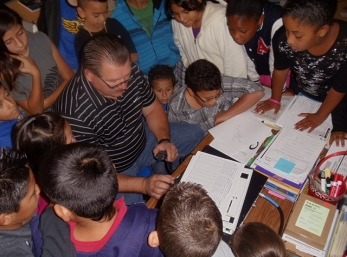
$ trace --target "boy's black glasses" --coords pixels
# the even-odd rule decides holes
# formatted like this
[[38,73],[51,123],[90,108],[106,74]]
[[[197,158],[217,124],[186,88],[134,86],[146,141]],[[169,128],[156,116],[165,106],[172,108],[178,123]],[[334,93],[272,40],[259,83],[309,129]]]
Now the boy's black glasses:
[[109,85],[106,81],[101,78],[100,76],[96,75],[101,81],[111,89],[113,89],[117,88],[123,84],[126,84],[126,86],[129,82],[130,81],[133,79],[133,75],[132,73],[128,79],[113,86]]
[[215,96],[204,100],[205,99],[202,99],[195,91],[194,93],[202,102],[206,103],[212,101],[212,100],[220,98],[220,97],[224,92],[223,88],[221,88],[221,92]]

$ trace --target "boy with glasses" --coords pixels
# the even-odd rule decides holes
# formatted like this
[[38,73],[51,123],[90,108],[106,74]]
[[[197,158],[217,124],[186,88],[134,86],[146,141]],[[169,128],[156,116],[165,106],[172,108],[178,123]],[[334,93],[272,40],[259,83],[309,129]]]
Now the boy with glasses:
[[[187,68],[185,79],[186,85],[178,89],[169,100],[168,107],[168,116],[170,122],[177,122],[195,124],[199,125],[205,133],[211,128],[247,110],[259,101],[264,95],[262,85],[242,78],[222,77],[218,68],[212,63],[206,60],[202,59],[194,62]],[[233,103],[234,98],[239,98],[237,102]]]

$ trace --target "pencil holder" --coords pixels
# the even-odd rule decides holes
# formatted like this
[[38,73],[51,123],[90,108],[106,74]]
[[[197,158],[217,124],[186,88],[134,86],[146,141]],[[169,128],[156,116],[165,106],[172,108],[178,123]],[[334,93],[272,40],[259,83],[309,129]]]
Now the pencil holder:
[[[343,178],[342,184],[338,194],[334,197],[321,190],[319,182],[319,177],[318,177],[321,170],[321,165],[327,161],[329,159],[336,156],[343,155],[347,155],[347,151],[341,151],[336,153],[329,155],[322,159],[314,169],[313,174],[309,176],[309,186],[308,195],[309,195],[322,200],[328,203],[335,205],[339,204],[338,203],[343,197],[346,192],[346,178]],[[336,172],[332,172],[332,173],[336,176]]]

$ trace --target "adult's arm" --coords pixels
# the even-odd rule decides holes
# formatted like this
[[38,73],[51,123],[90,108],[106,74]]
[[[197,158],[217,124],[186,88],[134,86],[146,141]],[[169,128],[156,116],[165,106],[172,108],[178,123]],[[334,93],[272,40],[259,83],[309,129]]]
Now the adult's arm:
[[44,100],[44,110],[52,105],[53,105],[56,100],[65,87],[65,86],[69,80],[70,80],[73,75],[73,73],[71,69],[65,61],[59,52],[56,46],[50,41],[50,45],[51,43],[53,57],[57,64],[58,70],[59,73],[63,80],[62,82],[54,92],[46,98]]
[[[168,118],[163,108],[161,103],[156,99],[153,103],[148,106],[144,107],[142,111],[147,123],[150,130],[153,134],[158,142],[162,139],[169,139],[171,138],[170,134]],[[168,142],[163,142],[154,148],[153,153],[155,155],[160,151],[165,150],[167,153],[167,161],[171,162],[175,160],[178,155],[178,152],[176,148],[172,143]]]
[[15,102],[19,105],[29,114],[37,114],[42,113],[44,109],[43,99],[43,91],[41,81],[41,74],[34,60],[28,57],[15,55],[17,56],[12,56],[22,62],[22,64],[19,69],[22,73],[26,73],[32,75],[32,86],[31,91],[29,97],[25,100],[19,100]]

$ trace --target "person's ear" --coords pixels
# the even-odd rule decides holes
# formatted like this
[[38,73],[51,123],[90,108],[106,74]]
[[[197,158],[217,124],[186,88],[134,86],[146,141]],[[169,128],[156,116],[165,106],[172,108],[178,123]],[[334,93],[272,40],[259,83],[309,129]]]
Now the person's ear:
[[3,213],[1,214],[0,215],[0,226],[7,226],[11,224],[13,219],[12,220],[12,216],[11,214]]
[[194,93],[192,89],[188,87],[187,86],[187,91],[190,96],[194,96]]
[[262,14],[259,19],[257,24],[259,29],[260,26],[261,28],[262,23],[263,25],[264,17],[265,17],[264,14]]
[[79,17],[83,19],[85,19],[85,14],[84,10],[80,7],[77,7],[76,9]]
[[85,69],[84,72],[85,75],[88,81],[91,82],[93,78],[93,76],[95,76],[89,69]]
[[328,32],[330,28],[330,26],[326,24],[326,25],[323,26],[318,30],[317,35],[320,37],[324,37]]
[[66,222],[69,222],[71,220],[72,212],[70,210],[63,206],[58,204],[55,204],[54,207],[53,207],[56,214],[56,215]]
[[156,247],[160,246],[159,245],[159,240],[158,236],[157,231],[153,231],[149,234],[148,239],[148,245],[153,248]]

